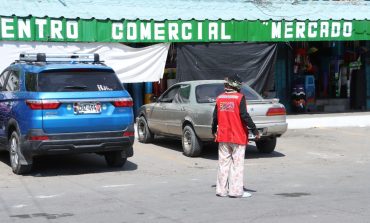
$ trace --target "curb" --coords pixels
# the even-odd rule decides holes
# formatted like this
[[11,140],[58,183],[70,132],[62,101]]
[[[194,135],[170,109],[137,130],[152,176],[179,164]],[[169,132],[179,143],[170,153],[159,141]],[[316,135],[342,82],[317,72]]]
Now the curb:
[[334,127],[332,128],[339,127],[366,127],[370,126],[370,112],[361,112],[359,113],[350,113],[328,114],[324,114],[302,115],[288,115],[287,117],[288,129],[298,129],[317,128]]

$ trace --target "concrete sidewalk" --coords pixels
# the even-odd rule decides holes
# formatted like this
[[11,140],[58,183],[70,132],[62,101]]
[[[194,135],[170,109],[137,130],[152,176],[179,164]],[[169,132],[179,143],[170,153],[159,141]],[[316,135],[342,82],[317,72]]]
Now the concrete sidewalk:
[[319,114],[307,114],[291,115],[287,115],[288,129],[302,129],[311,128],[334,127],[365,127],[370,126],[370,112],[350,112],[348,113],[341,113]]

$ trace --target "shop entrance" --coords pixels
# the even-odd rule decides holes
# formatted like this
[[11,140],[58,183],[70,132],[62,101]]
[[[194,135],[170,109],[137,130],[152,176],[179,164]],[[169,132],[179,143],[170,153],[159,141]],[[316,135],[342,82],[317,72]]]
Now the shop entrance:
[[362,110],[366,109],[366,82],[363,58],[367,50],[360,41],[353,41],[349,42],[299,42],[293,43],[294,55],[294,59],[292,83],[292,98],[293,110],[297,112],[338,112]]

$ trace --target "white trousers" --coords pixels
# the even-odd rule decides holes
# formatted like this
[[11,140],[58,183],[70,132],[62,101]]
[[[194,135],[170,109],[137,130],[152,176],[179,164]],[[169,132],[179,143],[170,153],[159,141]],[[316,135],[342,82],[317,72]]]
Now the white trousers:
[[246,145],[242,145],[230,143],[219,143],[219,147],[218,151],[219,157],[219,161],[217,179],[216,190],[216,194],[220,196],[242,196],[243,192],[244,170],[244,162]]

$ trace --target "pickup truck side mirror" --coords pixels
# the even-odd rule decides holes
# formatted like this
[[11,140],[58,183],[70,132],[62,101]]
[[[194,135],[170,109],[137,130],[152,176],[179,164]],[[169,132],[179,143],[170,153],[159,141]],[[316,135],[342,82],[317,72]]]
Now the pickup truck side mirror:
[[153,94],[150,98],[150,101],[153,102],[157,102],[158,101],[158,97],[154,95]]

